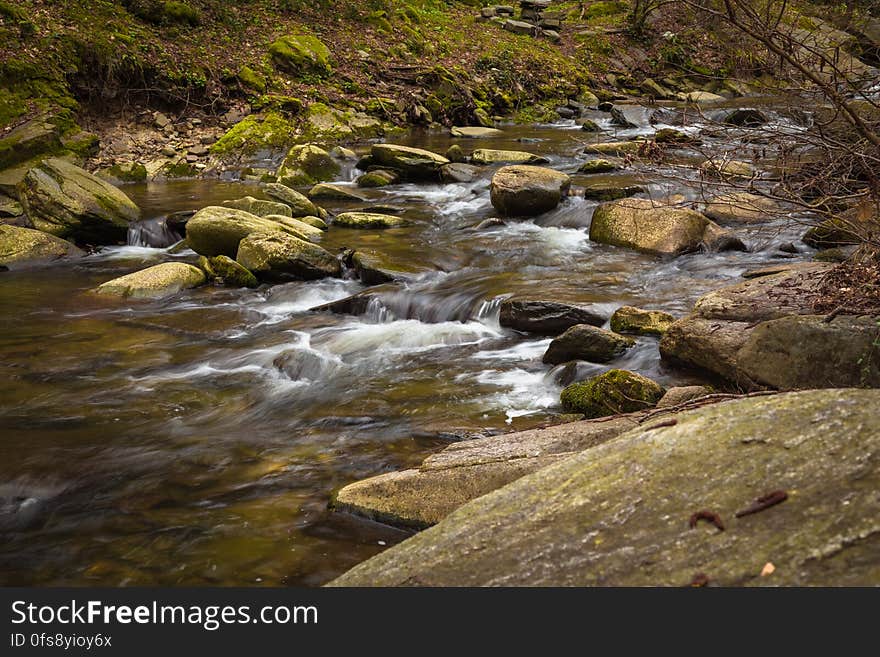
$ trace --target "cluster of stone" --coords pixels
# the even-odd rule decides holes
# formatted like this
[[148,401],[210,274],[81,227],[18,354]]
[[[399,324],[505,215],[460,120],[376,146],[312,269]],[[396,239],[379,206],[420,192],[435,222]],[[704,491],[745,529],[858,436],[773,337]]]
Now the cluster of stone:
[[480,14],[480,20],[491,20],[501,25],[505,30],[516,33],[547,38],[555,42],[559,41],[563,15],[562,12],[547,11],[552,0],[523,0],[519,3],[520,9],[520,16],[518,20],[513,19],[515,11],[513,6],[505,5],[495,5],[482,8]]

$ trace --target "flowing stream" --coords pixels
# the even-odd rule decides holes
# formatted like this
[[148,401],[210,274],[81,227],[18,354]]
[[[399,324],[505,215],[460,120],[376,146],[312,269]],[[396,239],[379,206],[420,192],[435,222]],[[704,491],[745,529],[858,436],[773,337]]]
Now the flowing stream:
[[[590,305],[609,315],[620,305],[633,305],[685,315],[700,294],[738,280],[745,270],[780,262],[779,243],[796,242],[802,259],[812,255],[798,240],[804,228],[786,220],[735,229],[752,251],[692,254],[669,260],[593,243],[586,236],[595,202],[573,197],[549,214],[483,231],[472,227],[494,214],[489,199],[490,167],[479,181],[466,184],[408,184],[362,191],[363,203],[323,203],[332,212],[378,204],[396,206],[414,225],[380,232],[331,228],[320,243],[333,253],[343,246],[373,249],[423,272],[406,286],[383,286],[360,317],[309,310],[366,289],[354,279],[297,282],[250,290],[206,286],[160,302],[108,302],[85,293],[103,281],[165,260],[195,260],[191,250],[172,255],[167,247],[176,237],[160,217],[250,194],[260,196],[259,185],[227,181],[187,181],[124,187],[148,219],[130,232],[130,246],[107,248],[70,266],[0,274],[0,583],[6,585],[319,585],[405,537],[408,533],[326,509],[332,491],[355,480],[416,464],[454,439],[533,427],[559,415],[557,371],[540,363],[549,340],[514,333],[498,325],[499,300],[514,293]],[[484,147],[526,150],[548,157],[551,167],[571,173],[576,187],[588,181],[577,172],[583,142],[596,140],[569,121],[551,125],[507,126],[503,137],[477,141],[455,140],[466,149]],[[615,366],[637,371],[668,385],[699,381],[660,362],[656,338],[638,338],[638,347],[610,365],[580,364],[582,378]],[[633,180],[657,197],[675,193],[695,198],[694,174],[665,164],[590,178],[598,181]],[[396,141],[444,152],[453,139],[441,132],[416,133]],[[632,110],[641,127],[617,131],[598,113],[606,138],[652,133],[647,110]],[[709,145],[744,157],[744,144],[719,135]],[[797,123],[773,113],[778,125],[799,130]],[[340,177],[348,185],[356,175],[350,165]],[[683,152],[682,162],[699,157]]]

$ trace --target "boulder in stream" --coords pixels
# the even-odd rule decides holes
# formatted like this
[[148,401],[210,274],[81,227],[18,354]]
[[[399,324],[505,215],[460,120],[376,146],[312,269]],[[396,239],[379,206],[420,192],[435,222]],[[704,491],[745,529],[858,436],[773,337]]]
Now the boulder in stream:
[[36,229],[58,236],[80,242],[101,244],[125,242],[129,224],[139,218],[140,212],[137,206],[119,189],[65,160],[50,158],[29,170],[19,186],[18,195],[26,214]]
[[608,362],[623,354],[636,344],[634,340],[607,330],[587,324],[579,324],[570,328],[551,342],[541,361],[547,364],[559,364],[575,360],[585,360],[591,362],[601,363]]
[[[330,583],[334,586],[689,586],[700,572],[711,585],[878,585],[876,540],[880,533],[880,470],[869,466],[880,458],[880,390],[847,390],[812,391],[741,399],[675,414],[675,425],[644,424],[598,446],[587,449],[463,505],[430,528],[364,562]],[[690,517],[704,508],[717,513],[726,525],[723,533],[707,522],[690,527]],[[775,491],[778,505],[762,507],[755,501]],[[773,575],[761,576],[768,560],[777,565]],[[736,517],[750,508],[760,511]]]
[[648,378],[633,372],[618,369],[614,369],[585,381],[571,384],[562,391],[560,398],[563,408],[568,412],[582,413],[589,418],[595,418],[644,410],[655,406],[665,393],[662,386]]
[[363,188],[374,188],[387,186],[398,182],[400,177],[398,173],[394,171],[385,169],[374,169],[359,176],[356,181],[357,186]]
[[472,138],[476,139],[481,138],[496,137],[503,134],[502,130],[490,127],[474,126],[453,126],[450,130],[451,136],[459,138]]
[[778,217],[782,211],[780,207],[774,200],[754,194],[743,192],[735,192],[718,195],[712,198],[706,203],[704,214],[721,225],[744,223],[748,224],[766,222]]
[[465,183],[472,182],[478,178],[480,174],[480,168],[476,166],[463,163],[454,162],[444,165],[441,169],[441,180],[446,183]]
[[341,169],[339,163],[325,150],[313,144],[306,144],[293,146],[276,172],[277,181],[285,186],[292,187],[302,185],[312,185],[317,182],[330,180],[334,179]]
[[346,186],[328,183],[318,183],[311,188],[308,193],[309,200],[322,199],[336,201],[340,201],[363,202],[365,199]]
[[174,295],[183,290],[200,286],[206,282],[206,275],[201,269],[185,263],[175,262],[170,262],[153,266],[112,280],[102,284],[95,290],[97,294],[125,298],[158,299]]
[[392,260],[382,254],[372,250],[358,250],[352,255],[351,264],[361,282],[367,285],[379,285],[384,283],[410,280],[416,275],[427,270],[408,266]]
[[400,171],[408,178],[414,180],[439,180],[441,166],[449,163],[448,159],[438,154],[422,149],[404,146],[388,144],[374,144],[371,149],[371,159],[374,164]]
[[642,252],[660,255],[679,255],[698,250],[702,247],[713,248],[723,247],[744,249],[744,245],[729,233],[700,213],[689,209],[657,203],[649,199],[630,198],[600,205],[594,212],[589,233],[590,239],[596,242],[635,249]]
[[221,255],[236,256],[240,241],[250,234],[258,232],[280,232],[298,235],[298,231],[277,221],[257,216],[241,210],[219,206],[209,206],[197,212],[187,223],[187,242],[192,250],[201,255],[211,257]]
[[598,158],[596,159],[588,160],[579,166],[578,173],[587,174],[595,174],[612,172],[621,168],[622,164],[620,161],[614,161],[607,159]]
[[265,193],[272,198],[285,204],[290,208],[290,213],[292,217],[302,217],[306,216],[315,217],[320,214],[318,207],[304,195],[297,191],[280,183],[267,183],[264,188]]
[[722,179],[751,179],[756,173],[754,168],[750,163],[739,160],[732,160],[715,158],[711,158],[704,161],[699,168],[700,172],[704,175],[716,177]]
[[280,223],[289,229],[287,232],[303,239],[310,241],[319,241],[324,235],[325,229],[323,230],[303,220],[308,217],[293,218],[280,215],[268,215],[264,218]]
[[638,155],[642,150],[646,146],[647,142],[642,140],[632,140],[628,141],[602,142],[587,145],[582,151],[586,154],[594,154],[615,156],[622,157],[629,155]]
[[280,281],[294,279],[303,279],[308,280],[341,275],[341,265],[338,259],[320,246],[286,233],[276,232],[251,233],[241,240],[238,250],[236,261],[259,278],[272,281]]
[[390,214],[363,212],[346,212],[338,215],[334,218],[333,225],[339,227],[361,229],[382,229],[399,227],[409,225],[406,219]]
[[545,164],[549,162],[547,158],[523,151],[487,149],[476,149],[471,156],[471,161],[475,164],[479,165],[504,164],[527,164],[532,165]]
[[503,216],[535,216],[553,210],[567,194],[570,186],[570,179],[568,175],[548,168],[525,165],[504,166],[496,172],[491,181],[491,203]]
[[228,207],[245,211],[256,216],[263,217],[270,215],[292,216],[292,209],[285,203],[260,199],[250,196],[246,196],[239,199],[223,201],[222,206]]
[[63,259],[81,256],[85,253],[68,241],[42,231],[16,226],[0,224],[0,266],[11,270],[35,266],[50,264]]
[[506,299],[501,303],[499,320],[501,326],[523,332],[544,335],[558,335],[576,325],[585,324],[600,326],[606,321],[606,317],[591,309],[571,304],[539,299],[514,299]]
[[258,287],[259,282],[253,274],[237,262],[224,254],[213,258],[199,257],[199,266],[211,280],[223,283],[226,287],[241,287],[254,288]]
[[643,335],[651,335],[662,336],[676,319],[671,315],[661,311],[652,311],[629,306],[622,306],[615,311],[610,321],[611,330],[620,333],[629,333]]

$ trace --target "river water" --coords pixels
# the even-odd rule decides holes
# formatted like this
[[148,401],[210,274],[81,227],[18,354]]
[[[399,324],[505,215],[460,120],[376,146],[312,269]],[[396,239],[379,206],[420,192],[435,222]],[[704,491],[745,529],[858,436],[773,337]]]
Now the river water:
[[[498,302],[507,295],[520,294],[590,305],[609,315],[621,304],[685,314],[699,295],[739,279],[744,270],[780,262],[779,243],[797,241],[804,228],[782,219],[757,227],[736,227],[752,251],[686,255],[672,261],[590,242],[587,233],[595,202],[573,197],[545,216],[479,232],[472,227],[494,214],[488,196],[489,168],[481,180],[466,184],[404,184],[377,190],[357,190],[364,202],[323,204],[332,212],[379,204],[396,206],[414,225],[380,232],[331,228],[320,243],[333,253],[341,247],[374,249],[425,272],[407,286],[385,288],[363,317],[310,312],[311,308],[366,289],[353,279],[300,282],[243,290],[208,286],[158,302],[108,302],[85,293],[103,281],[163,261],[196,259],[191,251],[175,254],[160,246],[109,247],[70,266],[2,274],[0,287],[0,585],[318,585],[406,537],[407,533],[326,509],[332,491],[355,480],[415,464],[458,437],[527,428],[551,421],[560,413],[555,372],[540,362],[549,340],[517,334],[498,325]],[[655,198],[674,193],[695,198],[694,171],[667,164],[590,178],[576,174],[583,142],[597,140],[567,121],[552,125],[506,126],[503,138],[458,142],[464,146],[527,150],[550,158],[549,166],[574,174],[574,186],[615,178],[637,181]],[[182,181],[124,187],[149,220],[129,241],[154,245],[168,239],[155,218],[260,192],[258,185],[219,181]],[[655,338],[638,338],[638,347],[610,365],[581,365],[583,377],[615,366],[637,371],[668,385],[700,380],[661,364]],[[420,133],[395,140],[442,152],[453,142],[444,132]],[[640,128],[616,130],[598,113],[606,138],[651,133],[647,110],[631,109]],[[708,146],[744,157],[750,151],[735,136],[719,135]],[[699,161],[698,153],[681,152],[677,164]],[[772,114],[777,124],[799,130],[794,121]],[[347,184],[357,175],[349,165],[339,177]]]

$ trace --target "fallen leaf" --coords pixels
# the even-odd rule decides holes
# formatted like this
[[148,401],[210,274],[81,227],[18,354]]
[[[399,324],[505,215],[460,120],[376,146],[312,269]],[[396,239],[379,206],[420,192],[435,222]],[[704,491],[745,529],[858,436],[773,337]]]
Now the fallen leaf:
[[763,577],[771,575],[776,569],[772,562],[767,562],[763,567],[760,574]]

